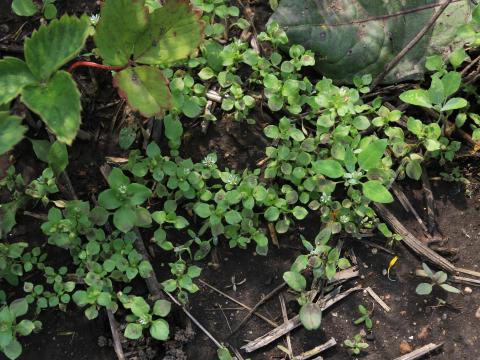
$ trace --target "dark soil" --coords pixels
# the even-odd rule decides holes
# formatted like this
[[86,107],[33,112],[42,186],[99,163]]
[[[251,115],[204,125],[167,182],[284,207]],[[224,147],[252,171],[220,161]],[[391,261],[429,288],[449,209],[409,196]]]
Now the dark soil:
[[[357,307],[360,303],[373,310],[374,328],[368,336],[369,350],[359,358],[373,360],[393,359],[400,355],[400,344],[405,341],[413,349],[431,342],[445,342],[443,350],[426,357],[432,359],[463,359],[474,360],[480,358],[480,319],[475,318],[475,313],[480,306],[480,292],[477,288],[463,295],[449,295],[439,292],[434,294],[449,301],[447,306],[438,306],[434,296],[422,297],[415,294],[415,288],[421,280],[413,274],[422,262],[400,243],[392,249],[400,257],[391,274],[396,281],[391,281],[383,274],[393,255],[369,247],[353,239],[346,239],[345,246],[352,247],[357,258],[361,277],[345,284],[344,289],[356,285],[369,286],[392,308],[388,314],[369,296],[359,291],[325,311],[321,330],[310,332],[299,328],[290,334],[295,355],[308,350],[334,337],[339,345],[321,355],[326,359],[351,359],[350,354],[341,344],[362,329],[352,323],[358,316]],[[267,258],[256,255],[252,247],[246,250],[232,249],[222,242],[207,261],[201,265],[204,269],[200,279],[251,307],[282,282],[282,275],[302,250],[299,234],[312,238],[320,226],[319,220],[312,216],[280,239],[280,249],[272,245]],[[97,72],[79,71],[77,78],[84,94],[84,115],[82,129],[93,132],[95,141],[88,142],[77,140],[70,151],[71,159],[68,171],[80,198],[88,200],[105,186],[98,168],[104,161],[104,156],[125,156],[116,145],[118,130],[129,116],[116,116],[119,111],[123,114],[123,107],[109,85],[109,76]],[[109,346],[110,330],[106,314],[102,313],[95,321],[88,321],[80,310],[71,305],[66,313],[55,311],[44,311],[39,318],[44,324],[41,332],[22,339],[24,350],[21,360],[62,360],[66,358],[78,360],[94,360],[115,359],[113,349]],[[480,200],[478,164],[467,162],[461,166],[469,174],[471,197],[465,196],[465,187],[457,183],[432,181],[439,229],[448,240],[446,247],[459,249],[454,261],[457,266],[480,271]],[[255,167],[269,143],[260,130],[271,120],[259,108],[256,125],[248,125],[224,118],[210,125],[205,134],[198,122],[185,123],[182,156],[199,160],[209,152],[218,152],[220,165],[239,170]],[[201,291],[190,297],[189,310],[214,337],[237,348],[271,330],[271,326],[254,316],[233,336],[228,336],[248,312],[205,286],[199,284]],[[129,359],[216,359],[216,349],[210,340],[194,325],[195,336],[182,329],[184,322],[179,315],[172,320],[174,338],[166,344],[152,343],[124,343]],[[0,42],[3,47],[21,46],[21,38],[38,25],[38,17],[27,22],[11,15],[8,1],[0,3],[0,39],[12,34],[19,33]],[[36,223],[22,216],[14,235],[35,244],[46,242]],[[28,159],[32,154],[27,141],[16,152],[17,166],[29,179],[44,166]],[[402,187],[421,215],[425,215],[422,189],[418,183],[403,183]],[[251,359],[280,359],[285,357],[276,344],[286,345],[284,337],[273,344],[250,355]],[[282,317],[278,295],[274,297],[259,309],[262,314],[280,324]],[[68,13],[86,12],[90,14],[99,11],[94,1],[68,2]],[[414,217],[393,206],[394,212],[414,234],[422,238]],[[283,290],[287,305],[288,316],[292,317],[299,311],[294,295]],[[154,260],[160,282],[168,261],[159,254]],[[46,135],[41,131],[30,130],[29,136],[41,138]],[[136,292],[146,294],[146,288],[140,283],[135,285]],[[63,263],[62,252],[56,252],[53,262]],[[384,238],[368,239],[384,246]],[[0,48],[0,55],[16,55]],[[96,86],[89,85],[91,76],[96,78]],[[60,2],[60,10],[65,10],[65,2]],[[240,283],[233,291],[231,282]],[[34,211],[45,212],[39,205]],[[437,171],[431,170],[431,176],[437,176]],[[142,143],[140,134],[136,146]]]

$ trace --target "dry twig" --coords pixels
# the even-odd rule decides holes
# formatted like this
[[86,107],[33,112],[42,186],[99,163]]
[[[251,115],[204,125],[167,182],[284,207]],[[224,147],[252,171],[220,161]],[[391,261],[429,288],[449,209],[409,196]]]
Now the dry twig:
[[413,360],[418,359],[431,352],[443,346],[443,342],[438,344],[431,343],[424,346],[409,353],[399,357],[393,360]]

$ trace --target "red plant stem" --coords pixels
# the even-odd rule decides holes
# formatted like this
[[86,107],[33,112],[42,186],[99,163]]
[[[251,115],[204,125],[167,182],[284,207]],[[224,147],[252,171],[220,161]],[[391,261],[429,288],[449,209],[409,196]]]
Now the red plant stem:
[[100,64],[94,62],[88,61],[78,61],[74,63],[68,68],[68,72],[71,73],[77,68],[80,67],[88,67],[101,69],[106,70],[115,71],[119,71],[124,69],[129,65],[119,66],[111,66]]

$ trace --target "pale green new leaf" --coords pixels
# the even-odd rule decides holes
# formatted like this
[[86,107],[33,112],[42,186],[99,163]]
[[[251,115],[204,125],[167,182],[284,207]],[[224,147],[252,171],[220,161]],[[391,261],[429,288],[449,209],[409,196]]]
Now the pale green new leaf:
[[0,112],[0,155],[4,154],[15,146],[19,142],[22,140],[23,136],[27,129],[25,126],[21,125],[21,120],[19,117],[10,115],[6,112]]
[[379,163],[382,158],[387,147],[387,143],[386,140],[374,140],[368,144],[362,151],[358,156],[358,162],[361,168],[367,171],[378,166]]
[[161,70],[150,66],[138,66],[140,67],[128,68],[116,74],[114,78],[114,84],[119,90],[121,95],[126,98],[131,107],[141,112],[144,116],[148,117],[162,114],[167,109],[171,108],[171,95],[165,78]]
[[4,57],[0,62],[0,104],[5,104],[17,97],[25,86],[33,84],[37,81],[27,66],[25,62],[19,59],[11,57]]
[[203,22],[200,20],[201,12],[194,10],[189,1],[183,0],[167,0],[164,6],[154,11],[149,17],[148,26],[146,30],[138,39],[135,45],[134,57],[137,62],[147,64],[156,64],[167,65],[186,58],[198,47],[203,38]]
[[56,136],[59,141],[70,145],[75,137],[80,125],[80,113],[81,109],[80,94],[71,75],[64,71],[59,71],[45,84],[26,87],[22,93],[22,101],[34,112],[39,115]]
[[145,31],[147,24],[147,11],[144,0],[139,0],[135,1],[129,0],[106,0],[103,5],[100,14],[100,19],[97,25],[94,40],[100,55],[106,64],[120,66],[128,63],[134,50],[134,47],[140,34]]
[[448,111],[452,110],[459,109],[466,107],[468,104],[467,100],[463,99],[465,98],[460,98],[456,97],[448,100],[446,104],[441,108],[441,111]]
[[78,17],[64,15],[62,18],[54,20],[47,25],[43,25],[28,38],[25,40],[24,47],[26,63],[34,75],[41,80],[46,80],[57,70],[67,62],[75,57],[82,49],[89,34],[90,23],[87,16]]

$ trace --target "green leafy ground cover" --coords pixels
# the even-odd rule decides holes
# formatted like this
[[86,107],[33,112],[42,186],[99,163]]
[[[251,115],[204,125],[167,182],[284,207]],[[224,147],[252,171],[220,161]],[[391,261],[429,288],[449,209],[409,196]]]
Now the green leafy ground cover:
[[[12,103],[19,101],[40,117],[57,139],[52,143],[43,139],[30,139],[36,157],[47,164],[41,176],[27,184],[11,165],[0,185],[10,193],[10,200],[0,205],[0,280],[24,289],[25,297],[13,300],[0,290],[0,350],[11,360],[22,354],[18,338],[40,328],[39,322],[16,319],[29,313],[32,319],[48,308],[67,311],[70,302],[82,308],[87,319],[95,319],[103,308],[116,312],[119,307],[131,312],[126,318],[125,338],[134,339],[149,335],[161,341],[169,338],[170,301],[158,300],[153,303],[137,295],[130,284],[136,278],[148,278],[154,274],[153,265],[135,248],[139,229],[151,229],[158,252],[173,254],[169,277],[161,279],[163,289],[183,303],[200,288],[195,282],[202,270],[198,265],[220,241],[244,249],[253,245],[259,255],[268,256],[269,240],[266,224],[272,224],[277,234],[287,234],[294,224],[311,217],[322,223],[321,231],[313,238],[298,237],[305,250],[282,277],[299,298],[301,323],[309,330],[321,327],[321,311],[307,294],[312,277],[325,283],[351,264],[333,244],[339,233],[359,238],[363,231],[379,231],[391,245],[402,239],[377,218],[372,203],[392,203],[391,184],[407,177],[418,181],[426,162],[442,164],[453,161],[462,144],[451,136],[453,128],[465,128],[475,142],[480,139],[480,117],[472,110],[477,94],[471,84],[463,83],[460,68],[471,59],[461,44],[446,60],[435,54],[425,60],[430,75],[429,87],[409,89],[399,96],[404,103],[434,111],[435,119],[430,122],[390,108],[380,97],[370,96],[371,75],[353,76],[353,87],[337,85],[330,78],[306,76],[304,72],[317,64],[315,54],[298,44],[290,44],[287,33],[273,20],[259,36],[261,53],[239,37],[231,36],[226,44],[219,41],[225,35],[227,18],[236,35],[251,29],[252,24],[241,17],[239,9],[220,0],[167,1],[166,5],[158,8],[142,1],[106,1],[98,18],[64,16],[38,28],[25,42],[25,59],[8,57],[0,60],[0,102],[4,107],[0,115],[0,153],[5,154],[21,141],[28,130],[21,118],[8,112]],[[132,109],[162,122],[169,150],[164,153],[154,141],[143,150],[131,149],[126,164],[113,168],[108,177],[108,188],[98,193],[95,200],[64,200],[57,185],[69,162],[68,153],[81,124],[81,96],[71,72],[80,65],[112,70],[113,82]],[[184,119],[200,118],[206,122],[239,121],[254,123],[253,109],[264,106],[278,121],[263,128],[265,137],[270,140],[262,166],[240,172],[217,166],[217,154],[212,153],[199,162],[180,157]],[[40,227],[49,245],[32,248],[25,242],[9,242],[6,236],[16,224],[16,211],[37,205],[49,215]],[[468,46],[475,46],[480,13],[476,8],[471,22],[462,26],[458,32]],[[70,260],[58,270],[48,265],[48,246],[61,247]],[[210,89],[216,89],[221,112],[209,112]],[[27,273],[43,272],[45,281],[37,284],[22,280]],[[360,337],[345,343],[355,354],[366,348]],[[358,321],[371,329],[370,313],[362,307]],[[125,130],[120,146],[127,150],[134,142]],[[96,47],[87,55],[84,43],[92,36]],[[65,71],[62,67],[79,56],[85,57]],[[230,357],[223,348],[218,355],[224,360]]]

